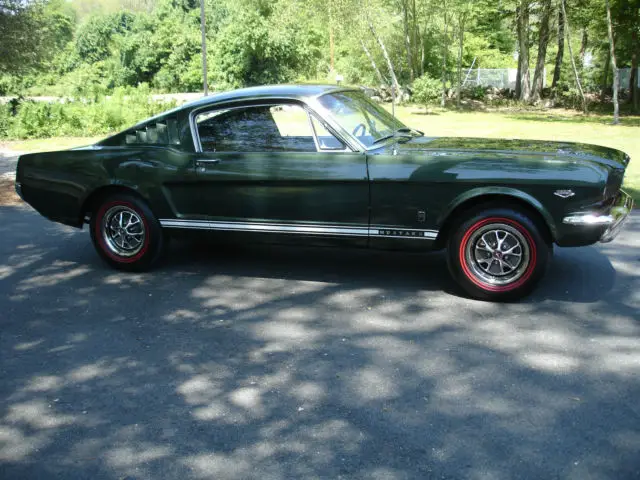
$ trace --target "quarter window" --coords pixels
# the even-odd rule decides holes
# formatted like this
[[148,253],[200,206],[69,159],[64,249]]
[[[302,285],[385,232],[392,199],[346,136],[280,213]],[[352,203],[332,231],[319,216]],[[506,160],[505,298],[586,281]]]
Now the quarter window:
[[176,119],[172,117],[167,117],[151,122],[129,131],[125,134],[125,144],[168,145],[180,145],[180,140],[178,130],[178,123]]

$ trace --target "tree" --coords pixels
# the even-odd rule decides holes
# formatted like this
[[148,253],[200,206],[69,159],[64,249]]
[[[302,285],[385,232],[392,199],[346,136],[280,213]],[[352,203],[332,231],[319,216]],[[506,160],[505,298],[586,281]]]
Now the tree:
[[575,82],[581,98],[583,112],[587,114],[587,105],[585,96],[580,79],[575,60],[573,53],[571,38],[571,34],[570,25],[568,20],[566,11],[565,0],[561,0],[561,8],[562,8],[565,21],[565,25],[567,37],[567,45],[569,49],[569,53],[574,74]]
[[448,42],[449,14],[447,0],[442,0],[443,21],[444,23],[442,37],[442,58],[441,81],[442,88],[441,97],[441,107],[445,107],[446,99],[446,84],[447,64]]
[[528,101],[530,96],[529,50],[529,18],[530,0],[521,0],[517,8],[516,14],[517,18],[518,56],[518,69],[516,77],[516,95],[520,101]]
[[363,50],[370,61],[373,69],[379,81],[380,85],[384,85],[388,82],[386,80],[377,66],[376,62],[363,40],[362,39],[360,40]]
[[630,101],[633,105],[635,110],[638,111],[640,103],[640,94],[638,84],[638,52],[640,49],[640,44],[639,40],[638,29],[634,29],[632,33],[632,48],[631,73],[629,83]]
[[388,52],[384,43],[381,37],[377,32],[373,23],[367,15],[367,23],[373,37],[380,47],[388,68],[392,83],[392,87],[394,90],[394,101],[399,90],[399,86],[394,67]]
[[[565,20],[564,9],[561,5],[558,11],[558,16],[557,39],[558,44],[553,77],[552,88],[555,92],[560,79],[564,53],[565,31]],[[562,4],[564,0],[559,0]]]
[[607,22],[607,26],[611,59],[611,63],[613,70],[613,93],[614,115],[613,124],[615,125],[619,124],[619,104],[618,100],[619,80],[619,73],[617,67],[617,63],[615,49],[614,38],[611,14],[610,2],[607,0],[605,2],[606,6]]
[[549,26],[551,14],[551,0],[543,0],[542,8],[543,8],[542,16],[540,22],[539,37],[537,59],[534,76],[531,95],[531,99],[534,103],[539,101],[543,84],[544,71],[547,49],[550,36],[550,30]]
[[37,34],[45,25],[43,18],[43,12],[44,2],[40,1],[0,0],[0,32],[2,32],[2,39],[0,43],[0,73],[7,72],[19,73],[37,67],[43,60],[47,47],[47,39]]

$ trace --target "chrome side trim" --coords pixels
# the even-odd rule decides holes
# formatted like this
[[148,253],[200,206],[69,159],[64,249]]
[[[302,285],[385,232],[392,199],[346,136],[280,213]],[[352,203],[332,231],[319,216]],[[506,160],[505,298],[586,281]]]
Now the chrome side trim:
[[165,228],[173,228],[230,231],[258,232],[263,233],[288,233],[306,235],[355,236],[368,236],[403,239],[434,240],[438,237],[438,230],[426,230],[391,228],[376,226],[370,227],[336,226],[338,225],[325,226],[306,224],[292,224],[257,222],[231,222],[177,219],[160,219],[161,226]]
[[275,223],[239,222],[203,221],[181,220],[167,220],[161,219],[160,222],[163,227],[174,228],[207,229],[212,230],[235,231],[248,231],[270,233],[285,233],[306,234],[329,235],[367,236],[369,231],[368,228],[341,227],[334,226],[328,227],[313,225],[279,224]]

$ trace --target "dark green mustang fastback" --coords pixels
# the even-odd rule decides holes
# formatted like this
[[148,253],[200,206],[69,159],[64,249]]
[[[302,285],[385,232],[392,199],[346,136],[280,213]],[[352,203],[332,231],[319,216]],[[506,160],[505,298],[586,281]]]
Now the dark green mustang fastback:
[[22,155],[17,166],[16,188],[22,198],[48,219],[81,228],[87,222],[98,254],[113,267],[128,270],[148,269],[161,253],[168,234],[184,230],[202,230],[239,241],[332,245],[425,251],[446,248],[451,275],[472,297],[502,301],[521,297],[531,290],[544,273],[554,245],[580,246],[613,239],[632,208],[631,199],[620,189],[629,157],[621,151],[591,145],[530,141],[430,137],[401,123],[357,89],[307,85],[250,88],[206,97],[150,119],[94,145],[67,151]]

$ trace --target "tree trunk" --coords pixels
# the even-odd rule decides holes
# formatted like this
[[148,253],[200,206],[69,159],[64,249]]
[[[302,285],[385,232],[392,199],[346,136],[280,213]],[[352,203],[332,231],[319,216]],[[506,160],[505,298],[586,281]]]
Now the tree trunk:
[[607,53],[601,86],[600,99],[600,103],[604,103],[608,86],[609,77],[608,76],[610,67],[611,57],[610,49]]
[[[558,44],[558,48],[556,58],[553,79],[552,84],[552,88],[555,92],[555,90],[560,79],[561,73],[561,69],[563,62],[564,50],[565,28],[564,10],[560,7],[558,15],[558,30],[557,34]],[[562,2],[565,0],[559,0]]]
[[635,111],[639,111],[639,105],[640,101],[639,97],[638,78],[638,51],[640,48],[640,44],[638,41],[638,34],[637,30],[633,30],[632,35],[632,52],[631,69],[629,89],[630,93],[630,103],[632,103]]
[[419,63],[420,71],[420,76],[424,76],[424,69],[425,55],[424,42],[421,33],[419,24],[416,24],[416,28],[415,32],[416,38],[416,44],[417,46],[419,41],[420,55],[420,59]]
[[332,73],[335,69],[335,65],[334,44],[334,38],[333,15],[333,11],[332,6],[333,0],[329,0],[328,6],[329,16],[329,32],[330,54],[330,69]]
[[530,96],[530,83],[529,60],[529,0],[521,0],[518,10],[517,26],[518,34],[519,54],[518,65],[519,75],[517,75],[519,86],[517,93],[518,99],[522,101],[528,101]]
[[361,40],[361,44],[364,51],[371,63],[372,67],[376,74],[379,80],[380,84],[380,85],[384,85],[388,83],[377,66],[373,57],[362,39]]
[[369,20],[368,23],[371,31],[373,35],[380,47],[388,67],[392,82],[392,87],[394,90],[394,99],[397,97],[399,85],[395,73],[393,65],[389,56],[387,50],[381,37],[377,33],[371,20]]
[[447,10],[446,1],[444,3],[444,25],[443,38],[442,61],[441,82],[442,84],[441,107],[445,107],[446,101],[446,76],[447,64],[448,42],[448,14]]
[[410,37],[409,26],[409,16],[408,9],[407,0],[402,0],[403,20],[403,24],[405,44],[406,51],[407,57],[407,64],[409,69],[410,77],[411,82],[413,82],[415,75],[413,64],[412,46],[412,42]]
[[584,27],[582,31],[581,43],[580,56],[580,62],[581,66],[584,66],[584,60],[588,43],[588,32],[586,27]]
[[456,103],[458,108],[460,108],[461,102],[461,95],[462,73],[462,61],[464,42],[464,31],[466,19],[466,12],[462,12],[464,13],[460,13],[458,24],[459,32],[458,31],[459,39],[459,43],[457,65],[457,78],[456,99]]
[[611,62],[613,73],[613,93],[614,115],[613,124],[615,125],[619,124],[619,104],[618,100],[619,78],[615,53],[615,47],[613,33],[610,4],[608,0],[606,0],[607,23],[610,48]]
[[551,13],[551,0],[544,0],[543,8],[543,12],[540,23],[538,50],[537,62],[534,75],[531,98],[534,103],[539,101],[544,81],[544,71],[546,55],[548,43],[550,37],[549,32],[549,24]]
[[567,44],[571,61],[572,67],[574,74],[576,85],[580,94],[582,105],[583,112],[587,114],[587,108],[586,99],[583,91],[578,72],[572,48],[570,27],[566,13],[565,0],[561,0],[561,4],[563,12],[565,19],[565,23],[567,38]]
[[202,59],[203,81],[203,88],[204,96],[208,96],[208,83],[207,74],[208,70],[207,63],[207,57],[206,28],[206,24],[205,9],[204,0],[201,0],[200,6],[201,20],[201,43]]
[[412,58],[412,62],[415,74],[418,75],[418,54],[421,50],[421,47],[419,47],[419,42],[421,42],[420,36],[420,32],[417,15],[416,6],[416,0],[412,0],[411,13],[411,41],[413,57]]

